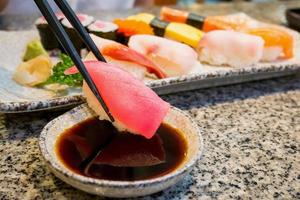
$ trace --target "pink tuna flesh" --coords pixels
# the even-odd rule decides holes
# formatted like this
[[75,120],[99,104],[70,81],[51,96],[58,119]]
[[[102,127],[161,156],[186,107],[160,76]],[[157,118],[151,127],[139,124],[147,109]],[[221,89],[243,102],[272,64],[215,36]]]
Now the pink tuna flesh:
[[[88,61],[84,63],[89,73],[102,97],[114,118],[123,125],[124,125],[129,132],[141,135],[147,138],[151,138],[159,127],[167,113],[170,107],[170,105],[159,97],[156,93],[146,86],[140,81],[127,72],[119,68],[109,64],[97,61]],[[64,73],[69,74],[76,73],[77,71],[76,67],[72,67]],[[99,107],[101,106],[97,101]]]

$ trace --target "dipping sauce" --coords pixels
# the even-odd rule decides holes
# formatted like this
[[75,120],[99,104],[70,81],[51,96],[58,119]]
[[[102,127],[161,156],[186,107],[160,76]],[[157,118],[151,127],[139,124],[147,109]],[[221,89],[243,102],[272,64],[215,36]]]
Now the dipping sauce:
[[[154,136],[149,140],[141,136],[128,133],[122,133],[117,131],[109,121],[101,121],[97,118],[91,118],[67,130],[60,135],[56,143],[55,151],[59,159],[67,168],[76,173],[81,175],[95,178],[108,180],[129,181],[142,180],[154,178],[167,174],[174,170],[184,161],[187,150],[187,144],[183,135],[176,129],[167,124],[162,124]],[[79,167],[83,160],[100,145],[106,141],[112,134],[115,134],[109,145],[104,148],[89,168],[88,173]]]

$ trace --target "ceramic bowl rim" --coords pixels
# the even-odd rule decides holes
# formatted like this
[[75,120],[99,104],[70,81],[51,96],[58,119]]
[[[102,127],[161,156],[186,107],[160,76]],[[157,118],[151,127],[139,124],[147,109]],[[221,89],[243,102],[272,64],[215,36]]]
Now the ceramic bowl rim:
[[43,158],[46,163],[50,165],[52,169],[57,171],[67,177],[74,180],[85,184],[103,187],[125,188],[132,187],[138,187],[147,186],[160,183],[166,182],[169,180],[182,175],[189,171],[197,162],[201,158],[203,151],[203,141],[202,132],[199,128],[196,122],[192,119],[190,115],[183,111],[175,107],[171,106],[171,109],[175,110],[179,112],[189,119],[191,126],[197,130],[197,135],[199,142],[199,146],[197,147],[197,151],[195,155],[188,160],[184,166],[177,170],[176,169],[167,174],[160,177],[151,179],[134,181],[117,181],[98,179],[92,178],[77,174],[68,169],[61,164],[61,165],[58,164],[59,162],[57,157],[52,157],[47,148],[46,144],[46,140],[49,128],[59,121],[62,118],[67,115],[78,110],[84,109],[87,104],[83,104],[65,113],[50,121],[43,129],[40,135],[39,140],[39,147]]

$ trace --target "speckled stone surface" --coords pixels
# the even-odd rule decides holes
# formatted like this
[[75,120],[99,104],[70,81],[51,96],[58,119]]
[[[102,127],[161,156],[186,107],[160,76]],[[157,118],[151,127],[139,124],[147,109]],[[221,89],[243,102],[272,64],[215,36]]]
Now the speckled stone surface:
[[[142,199],[251,199],[300,199],[300,193],[300,100],[300,77],[297,76],[231,86],[180,93],[176,95],[164,96],[171,104],[189,112],[197,121],[199,126],[203,131],[205,149],[203,157],[189,176],[179,184],[167,190]],[[38,147],[38,136],[45,123],[62,113],[41,113],[21,115],[0,115],[0,199],[95,199],[96,197],[74,189],[53,176],[43,163]]]
[[[180,93],[162,97],[173,105],[187,111],[195,118],[203,132],[205,150],[202,158],[192,172],[179,184],[167,190],[151,196],[140,198],[147,200],[155,199],[164,200],[170,199],[174,200],[189,199],[300,199],[300,75],[263,81]],[[0,115],[0,199],[102,199],[75,189],[54,177],[44,164],[38,146],[38,137],[41,130],[46,123],[63,112],[42,112],[33,114],[13,115]],[[264,18],[267,14],[270,21],[282,21],[282,11],[285,5],[271,4],[264,5],[265,10],[273,10],[274,12],[265,12],[261,10],[262,5],[256,7],[249,4],[243,4],[229,5],[225,4],[216,9],[212,6],[206,6],[213,12],[229,12],[241,9],[257,15],[260,9]],[[292,1],[292,3],[286,3],[287,6],[300,5],[300,1]],[[206,9],[201,6],[197,6],[191,9]],[[1,25],[5,24],[2,17]]]

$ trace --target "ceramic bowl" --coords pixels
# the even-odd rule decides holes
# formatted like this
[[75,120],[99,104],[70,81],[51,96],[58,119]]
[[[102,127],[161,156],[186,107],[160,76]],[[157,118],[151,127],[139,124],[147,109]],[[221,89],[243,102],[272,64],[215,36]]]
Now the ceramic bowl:
[[103,196],[119,198],[143,196],[158,192],[167,188],[175,184],[191,171],[196,162],[200,158],[203,147],[202,136],[196,123],[184,112],[176,108],[172,107],[166,117],[165,122],[182,131],[188,144],[187,156],[183,163],[173,171],[161,177],[147,180],[133,181],[116,181],[104,180],[86,177],[75,173],[66,168],[63,163],[60,162],[55,152],[55,144],[58,137],[61,134],[67,129],[83,121],[95,116],[95,113],[84,104],[83,104],[49,122],[42,131],[39,140],[40,149],[46,163],[54,174],[60,179],[78,189],[94,194]]

